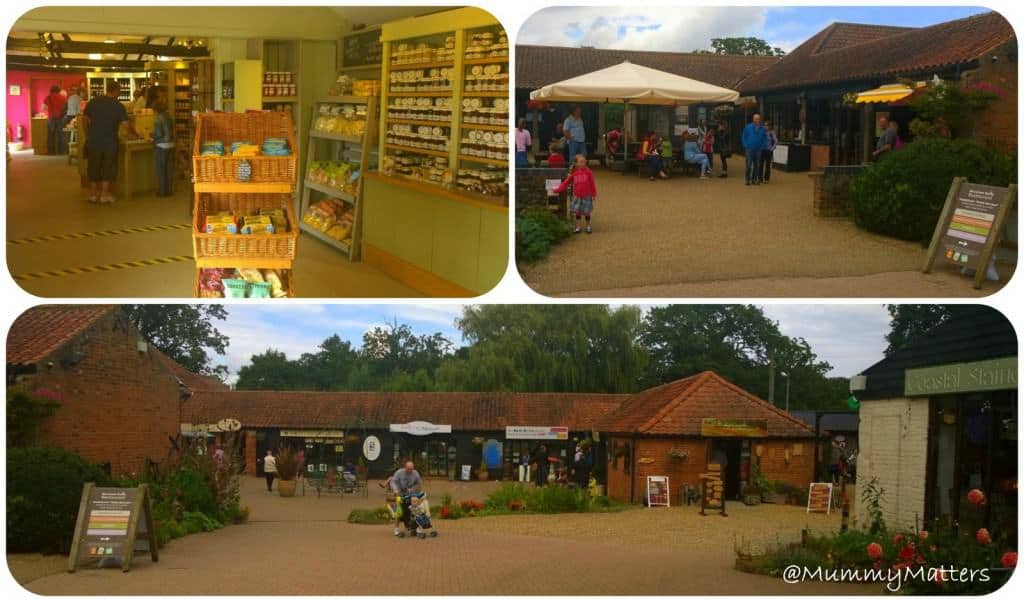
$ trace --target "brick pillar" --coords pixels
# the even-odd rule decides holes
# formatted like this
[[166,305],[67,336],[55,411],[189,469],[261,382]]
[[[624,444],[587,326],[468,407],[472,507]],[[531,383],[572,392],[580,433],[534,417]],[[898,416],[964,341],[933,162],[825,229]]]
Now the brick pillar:
[[256,432],[248,429],[245,433],[245,475],[255,476],[257,473],[257,466],[256,468],[257,457]]

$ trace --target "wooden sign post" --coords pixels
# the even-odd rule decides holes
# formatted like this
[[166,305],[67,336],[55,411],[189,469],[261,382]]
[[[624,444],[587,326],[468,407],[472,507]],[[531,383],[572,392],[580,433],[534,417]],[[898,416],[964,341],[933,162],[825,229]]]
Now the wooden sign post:
[[1007,188],[1003,188],[971,183],[964,177],[955,177],[952,183],[934,232],[922,271],[927,274],[932,270],[936,258],[940,256],[945,260],[960,267],[975,270],[974,289],[980,288],[985,279],[987,270],[994,255],[1007,215],[1016,203],[1016,185],[1012,184]]
[[647,507],[659,506],[670,507],[670,499],[669,478],[666,476],[647,476]]
[[811,483],[809,487],[807,508],[806,512],[823,512],[829,515],[832,505],[833,487],[833,483]]
[[[149,551],[153,562],[158,562],[158,544],[150,499],[147,486],[143,484],[136,488],[119,488],[95,487],[94,483],[86,483],[83,490],[68,562],[68,571],[73,573],[84,560],[93,560],[101,568],[113,565],[120,566],[124,572],[129,572],[135,551]],[[136,548],[136,542],[146,544],[140,548]]]
[[721,465],[716,463],[707,464],[707,470],[700,475],[702,486],[701,505],[700,514],[705,517],[707,509],[719,509],[722,516],[727,516],[725,505],[724,484]]

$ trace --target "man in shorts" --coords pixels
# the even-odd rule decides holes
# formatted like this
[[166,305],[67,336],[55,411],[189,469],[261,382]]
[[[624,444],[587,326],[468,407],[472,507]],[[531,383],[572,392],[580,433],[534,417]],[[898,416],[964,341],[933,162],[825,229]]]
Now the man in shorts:
[[89,101],[84,111],[86,139],[86,157],[88,164],[88,176],[91,188],[89,202],[112,203],[115,199],[111,192],[111,183],[116,179],[119,142],[118,134],[121,123],[129,120],[128,113],[118,99],[120,92],[120,86],[116,81],[110,80],[106,87],[106,94],[98,96]]

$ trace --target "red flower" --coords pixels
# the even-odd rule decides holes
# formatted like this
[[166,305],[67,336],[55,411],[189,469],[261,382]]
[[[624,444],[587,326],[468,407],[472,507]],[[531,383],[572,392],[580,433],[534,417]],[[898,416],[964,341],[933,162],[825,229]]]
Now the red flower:
[[972,504],[980,506],[986,504],[986,497],[984,493],[979,489],[972,489],[967,496],[968,501]]
[[899,553],[899,556],[901,560],[909,562],[913,559],[915,555],[915,551],[913,545],[907,545],[902,548]]
[[449,506],[443,506],[441,509],[441,518],[446,519],[450,518],[451,514],[451,507]]
[[881,545],[875,542],[871,542],[867,547],[867,554],[872,560],[876,560],[880,559],[883,555],[884,551]]
[[509,502],[509,508],[514,511],[518,511],[522,509],[523,504],[520,500],[516,499]]
[[928,531],[924,530],[920,530],[918,534],[918,539],[922,541],[926,540],[927,539],[929,535]]
[[903,535],[899,533],[898,533],[894,535],[893,540],[893,544],[898,546],[902,543],[903,539]]
[[976,538],[979,544],[984,545],[988,545],[992,543],[991,536],[989,532],[986,528],[979,528],[976,534]]
[[917,564],[922,565],[926,563],[926,560],[923,555],[917,554],[914,559],[914,560]]
[[1005,568],[1015,568],[1017,561],[1017,552],[1011,551],[1007,551],[1002,555],[1001,560],[1001,565]]

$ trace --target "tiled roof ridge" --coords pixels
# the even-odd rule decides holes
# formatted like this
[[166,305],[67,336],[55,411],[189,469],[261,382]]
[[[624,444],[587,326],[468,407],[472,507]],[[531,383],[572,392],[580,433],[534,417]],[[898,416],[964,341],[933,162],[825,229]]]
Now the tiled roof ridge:
[[750,59],[757,60],[776,60],[780,57],[767,55],[751,55],[721,54],[710,52],[659,50],[621,49],[588,47],[584,46],[562,46],[546,44],[517,44],[516,48],[528,48],[570,50],[584,50],[590,52],[659,55],[675,55],[699,57],[714,57],[726,60]]
[[291,390],[240,389],[200,389],[195,392],[226,394],[303,395],[326,396],[341,395],[408,396],[416,395],[423,396],[460,396],[464,397],[479,396],[521,396],[532,395],[553,397],[558,396],[564,396],[594,398],[624,399],[634,395],[629,393],[604,393],[570,392],[491,391],[347,391]]
[[[855,47],[863,44],[867,44],[875,42],[880,39],[884,39],[922,29],[917,27],[879,25],[866,23],[846,22],[838,21],[830,24],[823,32],[827,32],[822,38],[811,53],[813,55],[820,55]],[[821,50],[827,44],[838,30],[845,27],[849,28],[851,27],[865,29],[869,28],[879,30],[892,30],[893,33],[887,36],[870,39],[825,51]]]
[[752,401],[773,412],[782,418],[794,423],[800,427],[813,432],[813,430],[805,423],[789,413],[777,407],[765,400],[729,381],[715,373],[711,372],[713,377],[728,388]]
[[636,432],[644,432],[652,428],[673,410],[686,401],[692,393],[698,389],[713,376],[717,376],[710,369],[685,378],[692,380],[685,389],[667,403],[649,419],[636,428]]
[[[37,315],[59,311],[84,313],[88,310],[102,310],[71,330],[63,333],[59,339],[48,346],[38,347],[28,354],[22,353],[18,356],[30,355],[32,358],[27,358],[23,361],[13,361],[8,363],[29,365],[37,362],[55,353],[91,327],[101,319],[118,310],[120,306],[115,304],[44,304],[28,308],[14,320],[7,334],[8,352],[8,362],[12,355],[10,347],[11,338],[15,333],[17,328],[29,328],[23,323],[19,324],[26,316]],[[43,342],[41,338],[33,342],[40,346]]]

